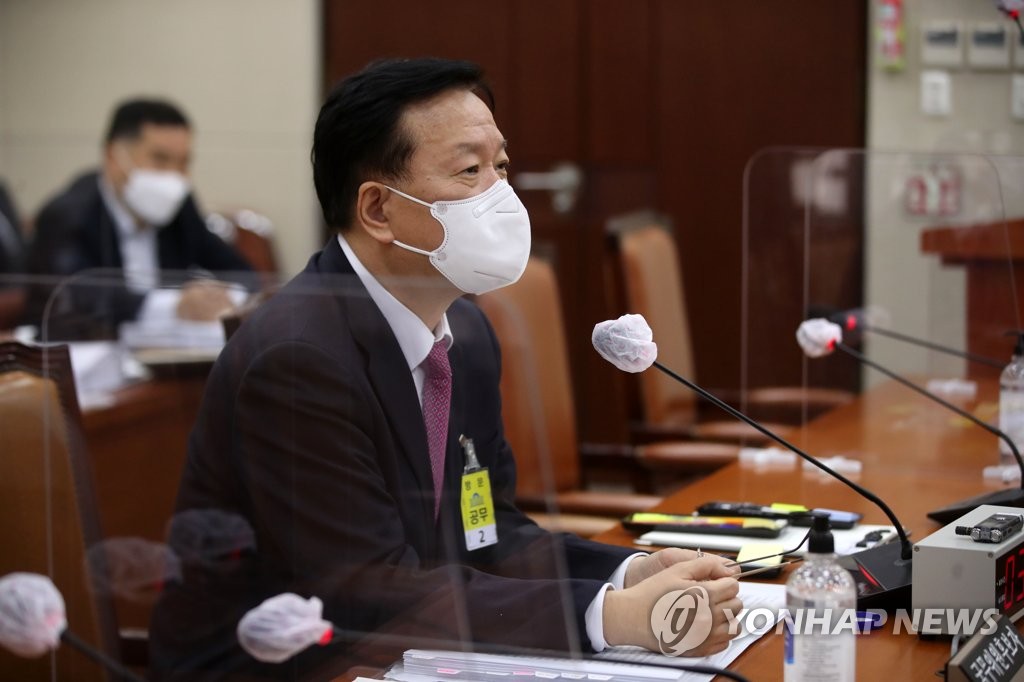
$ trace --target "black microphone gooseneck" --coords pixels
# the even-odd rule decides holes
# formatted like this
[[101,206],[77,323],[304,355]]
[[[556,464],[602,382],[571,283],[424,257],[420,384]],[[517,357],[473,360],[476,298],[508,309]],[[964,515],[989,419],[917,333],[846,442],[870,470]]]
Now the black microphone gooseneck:
[[832,315],[827,319],[848,331],[866,331],[893,339],[939,352],[998,369],[1003,369],[1003,362],[985,356],[954,348],[892,330],[876,326],[865,320],[869,316],[860,310],[851,310]]
[[115,660],[90,645],[66,628],[60,635],[61,641],[98,663],[121,679],[129,680],[131,682],[146,682],[143,678],[137,675]]
[[1024,489],[1024,460],[1013,440],[1006,433],[947,401],[873,361],[851,347],[841,342],[836,342],[835,347],[890,378],[950,410],[1002,439],[1011,450],[1022,473],[1022,489]]
[[997,360],[970,352],[956,349],[932,342],[927,340],[909,336],[902,333],[862,323],[858,325],[860,329],[939,352],[965,359],[969,361],[999,369],[1003,368],[1004,364]]
[[912,546],[901,523],[889,506],[876,495],[822,463],[815,458],[771,431],[699,386],[666,367],[656,360],[653,365],[666,374],[680,382],[734,417],[753,427],[761,433],[798,455],[803,459],[846,485],[881,509],[893,525],[900,540],[901,550],[900,558],[909,561],[912,557]]
[[1007,443],[1015,458],[1022,475],[1022,484],[1020,488],[1009,488],[986,493],[950,504],[942,508],[928,512],[928,517],[942,524],[950,524],[982,504],[1024,508],[1024,460],[1012,439],[1001,430],[933,394],[871,360],[849,346],[837,341],[835,347],[867,365],[972,422],[997,436]]

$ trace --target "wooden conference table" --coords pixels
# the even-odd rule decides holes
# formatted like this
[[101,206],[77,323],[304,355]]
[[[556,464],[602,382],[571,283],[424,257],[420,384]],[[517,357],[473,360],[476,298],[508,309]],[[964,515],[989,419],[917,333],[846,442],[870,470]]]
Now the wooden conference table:
[[[916,540],[940,528],[925,516],[927,511],[1000,486],[982,481],[981,468],[998,460],[996,437],[895,384],[887,383],[870,390],[850,404],[821,417],[794,435],[793,442],[812,454],[823,457],[840,454],[863,461],[863,472],[854,479],[886,500]],[[195,417],[205,377],[192,375],[154,381],[125,389],[112,406],[84,412],[85,435],[96,467],[101,519],[107,536],[131,535],[161,540],[184,460],[185,440]],[[710,500],[794,503],[859,511],[867,523],[888,523],[882,512],[837,481],[799,468],[768,468],[734,464],[666,498],[656,509],[683,514]],[[949,640],[923,641],[906,633],[895,635],[887,627],[858,638],[858,679],[932,680],[949,656]],[[782,636],[769,633],[738,658],[731,668],[754,680],[782,679]],[[995,417],[996,382],[979,384],[979,398],[961,405],[989,421]],[[619,527],[595,538],[602,541],[631,547],[636,535]],[[127,608],[119,603],[122,622],[144,626],[148,609]]]
[[[854,480],[883,498],[911,533],[911,540],[922,539],[940,527],[925,516],[927,512],[955,501],[1002,487],[982,481],[982,468],[999,460],[996,437],[895,383],[887,383],[864,393],[859,399],[807,425],[792,441],[811,454],[822,457],[840,454],[863,461],[863,472]],[[841,483],[815,472],[803,472],[800,467],[784,469],[733,464],[666,498],[655,510],[687,514],[706,501],[785,502],[862,512],[866,523],[889,523],[882,512]],[[857,679],[932,680],[949,658],[950,640],[925,641],[906,633],[894,635],[889,625],[857,639]],[[758,640],[734,662],[731,668],[753,680],[782,679],[783,636],[772,633]],[[979,385],[979,399],[960,405],[988,420],[994,416],[995,383]],[[631,546],[636,535],[620,527],[594,538],[605,542]],[[786,572],[776,582],[785,582]]]

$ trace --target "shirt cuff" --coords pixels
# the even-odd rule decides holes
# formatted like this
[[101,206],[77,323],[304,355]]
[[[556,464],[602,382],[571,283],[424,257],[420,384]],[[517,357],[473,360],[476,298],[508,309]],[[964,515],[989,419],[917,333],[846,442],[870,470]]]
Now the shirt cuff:
[[646,556],[646,553],[640,552],[627,557],[612,574],[607,583],[603,585],[585,612],[585,619],[586,633],[594,651],[599,652],[609,647],[604,637],[603,618],[603,609],[605,594],[610,589],[623,589],[626,571],[631,561],[638,557]]
[[601,588],[585,612],[585,617],[586,633],[590,641],[591,646],[595,652],[601,652],[609,646],[604,638],[603,617],[603,609],[605,594],[609,589],[615,589],[611,583],[605,583]]
[[648,556],[648,554],[643,552],[638,552],[626,558],[617,568],[607,581],[617,589],[624,589],[624,581],[629,564],[635,559],[639,557]]

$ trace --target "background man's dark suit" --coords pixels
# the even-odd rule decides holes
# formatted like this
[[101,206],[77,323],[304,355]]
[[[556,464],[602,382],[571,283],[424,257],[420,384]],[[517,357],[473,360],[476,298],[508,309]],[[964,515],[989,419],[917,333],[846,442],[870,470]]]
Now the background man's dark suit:
[[20,272],[22,263],[23,238],[19,218],[13,202],[4,184],[0,181],[0,274]]
[[[411,373],[394,335],[352,270],[335,238],[309,262],[306,270],[245,322],[224,350],[209,379],[203,407],[193,434],[177,510],[217,508],[240,514],[253,525],[257,548],[240,562],[185,567],[183,584],[169,585],[155,615],[152,631],[155,667],[195,679],[189,668],[226,667],[291,677],[339,654],[339,647],[313,648],[286,667],[255,666],[234,642],[234,628],[242,614],[263,599],[287,590],[324,599],[324,617],[347,630],[397,629],[415,635],[550,648],[569,647],[578,637],[587,648],[583,613],[609,575],[632,551],[544,532],[513,507],[515,464],[503,434],[499,395],[500,353],[488,322],[474,304],[458,299],[447,312],[455,341],[449,353],[453,374],[453,393],[440,520],[434,525],[432,481],[424,424]],[[461,433],[473,439],[482,465],[489,468],[497,511],[499,544],[473,552],[465,550],[457,491],[465,459],[457,440]]]
[[[33,274],[65,277],[86,269],[99,268],[119,269],[123,267],[118,230],[113,217],[107,209],[100,191],[98,172],[89,172],[79,177],[64,191],[44,206],[37,218],[32,243],[27,260],[27,271]],[[233,272],[250,270],[248,263],[231,247],[207,229],[193,198],[189,196],[171,223],[159,229],[157,236],[159,265],[162,270],[181,270],[199,268],[213,272]],[[26,321],[36,323],[41,320],[44,307],[52,289],[42,286],[31,288]],[[133,317],[142,297],[132,296],[118,301],[115,311],[99,311],[103,315],[113,314],[118,322]]]

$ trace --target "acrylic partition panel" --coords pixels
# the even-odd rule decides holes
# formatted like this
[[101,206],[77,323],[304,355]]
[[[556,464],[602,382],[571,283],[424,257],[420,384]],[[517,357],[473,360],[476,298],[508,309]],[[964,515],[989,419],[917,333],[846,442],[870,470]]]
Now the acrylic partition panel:
[[[808,261],[812,254],[807,238],[806,215],[814,161],[824,149],[780,147],[764,149],[749,160],[743,177],[744,193],[742,237],[741,354],[740,361],[743,404],[746,409],[756,408],[751,399],[755,392],[786,386],[797,401],[788,418],[791,423],[804,423],[822,409],[798,398],[805,389],[850,390],[857,385],[850,378],[822,365],[807,365],[795,342],[793,333],[807,313]],[[860,222],[847,208],[859,203],[860,186],[837,186],[820,200],[841,208],[845,222],[834,224],[828,240],[815,244],[813,256],[831,263],[824,281],[817,286],[829,288],[829,298],[839,306],[853,307],[859,299],[859,256]]]
[[[798,379],[809,387],[841,388],[865,396],[890,396],[885,409],[902,413],[892,428],[920,434],[920,441],[905,458],[884,463],[891,470],[927,468],[976,477],[981,486],[982,472],[957,455],[958,442],[928,438],[939,420],[979,429],[951,412],[933,412],[927,400],[841,350],[819,359],[808,359],[795,341],[795,332],[804,319],[827,318],[844,326],[844,343],[870,360],[925,387],[930,382],[946,398],[989,423],[998,421],[997,379],[1001,366],[1009,362],[1014,340],[1004,334],[1021,326],[1016,258],[1020,247],[1021,217],[1006,213],[1005,183],[1000,169],[1014,166],[979,155],[886,153],[851,150],[778,149],[764,151],[748,164],[745,233],[745,364],[749,387],[756,387],[768,374],[773,381]],[[801,272],[799,283],[782,292],[775,288],[772,272]],[[974,355],[972,361],[927,347],[927,343]],[[873,444],[865,442],[861,452],[851,453],[869,465]],[[997,440],[991,437],[991,462],[998,463]],[[870,400],[862,405],[864,419],[871,419]],[[761,352],[764,347],[776,350],[777,357]]]
[[[543,368],[531,339],[511,337],[506,352],[506,408],[519,427],[509,449],[497,418],[500,402],[494,340],[478,309],[461,302],[448,311],[454,340],[449,355],[453,376],[444,490],[437,512],[428,440],[413,374],[376,305],[354,276],[315,275],[271,291],[260,291],[230,273],[217,273],[196,284],[194,274],[162,272],[157,285],[142,290],[115,272],[89,271],[65,281],[30,281],[50,294],[37,325],[17,334],[41,359],[43,379],[54,380],[61,363],[74,366],[59,382],[71,398],[41,402],[42,418],[14,417],[20,434],[3,456],[12,475],[4,477],[4,575],[21,570],[50,576],[64,596],[71,626],[99,648],[150,676],[231,671],[289,679],[342,673],[354,665],[386,667],[408,648],[580,650],[579,583],[568,578],[607,579],[591,573],[608,561],[579,563],[580,541],[542,531],[514,506],[512,452],[530,489],[531,512],[548,527],[565,527],[555,491],[573,465],[554,464],[548,421],[561,418],[545,401]],[[236,628],[246,613],[282,592],[320,600],[322,620],[335,626],[330,637],[307,640],[286,663],[259,662],[240,643]],[[88,679],[96,664],[64,646],[55,654],[24,662],[0,650],[0,671],[15,670],[26,679]],[[469,495],[465,523],[459,493],[469,452],[456,441],[468,436],[493,488],[488,512]],[[517,306],[497,298],[486,306],[510,330],[526,329]],[[223,291],[208,291],[212,281],[230,282],[233,311],[217,310]],[[487,516],[495,521],[499,544],[487,547]],[[118,637],[131,631],[135,654]],[[209,309],[212,320],[183,319]],[[214,303],[186,301],[205,292]]]

